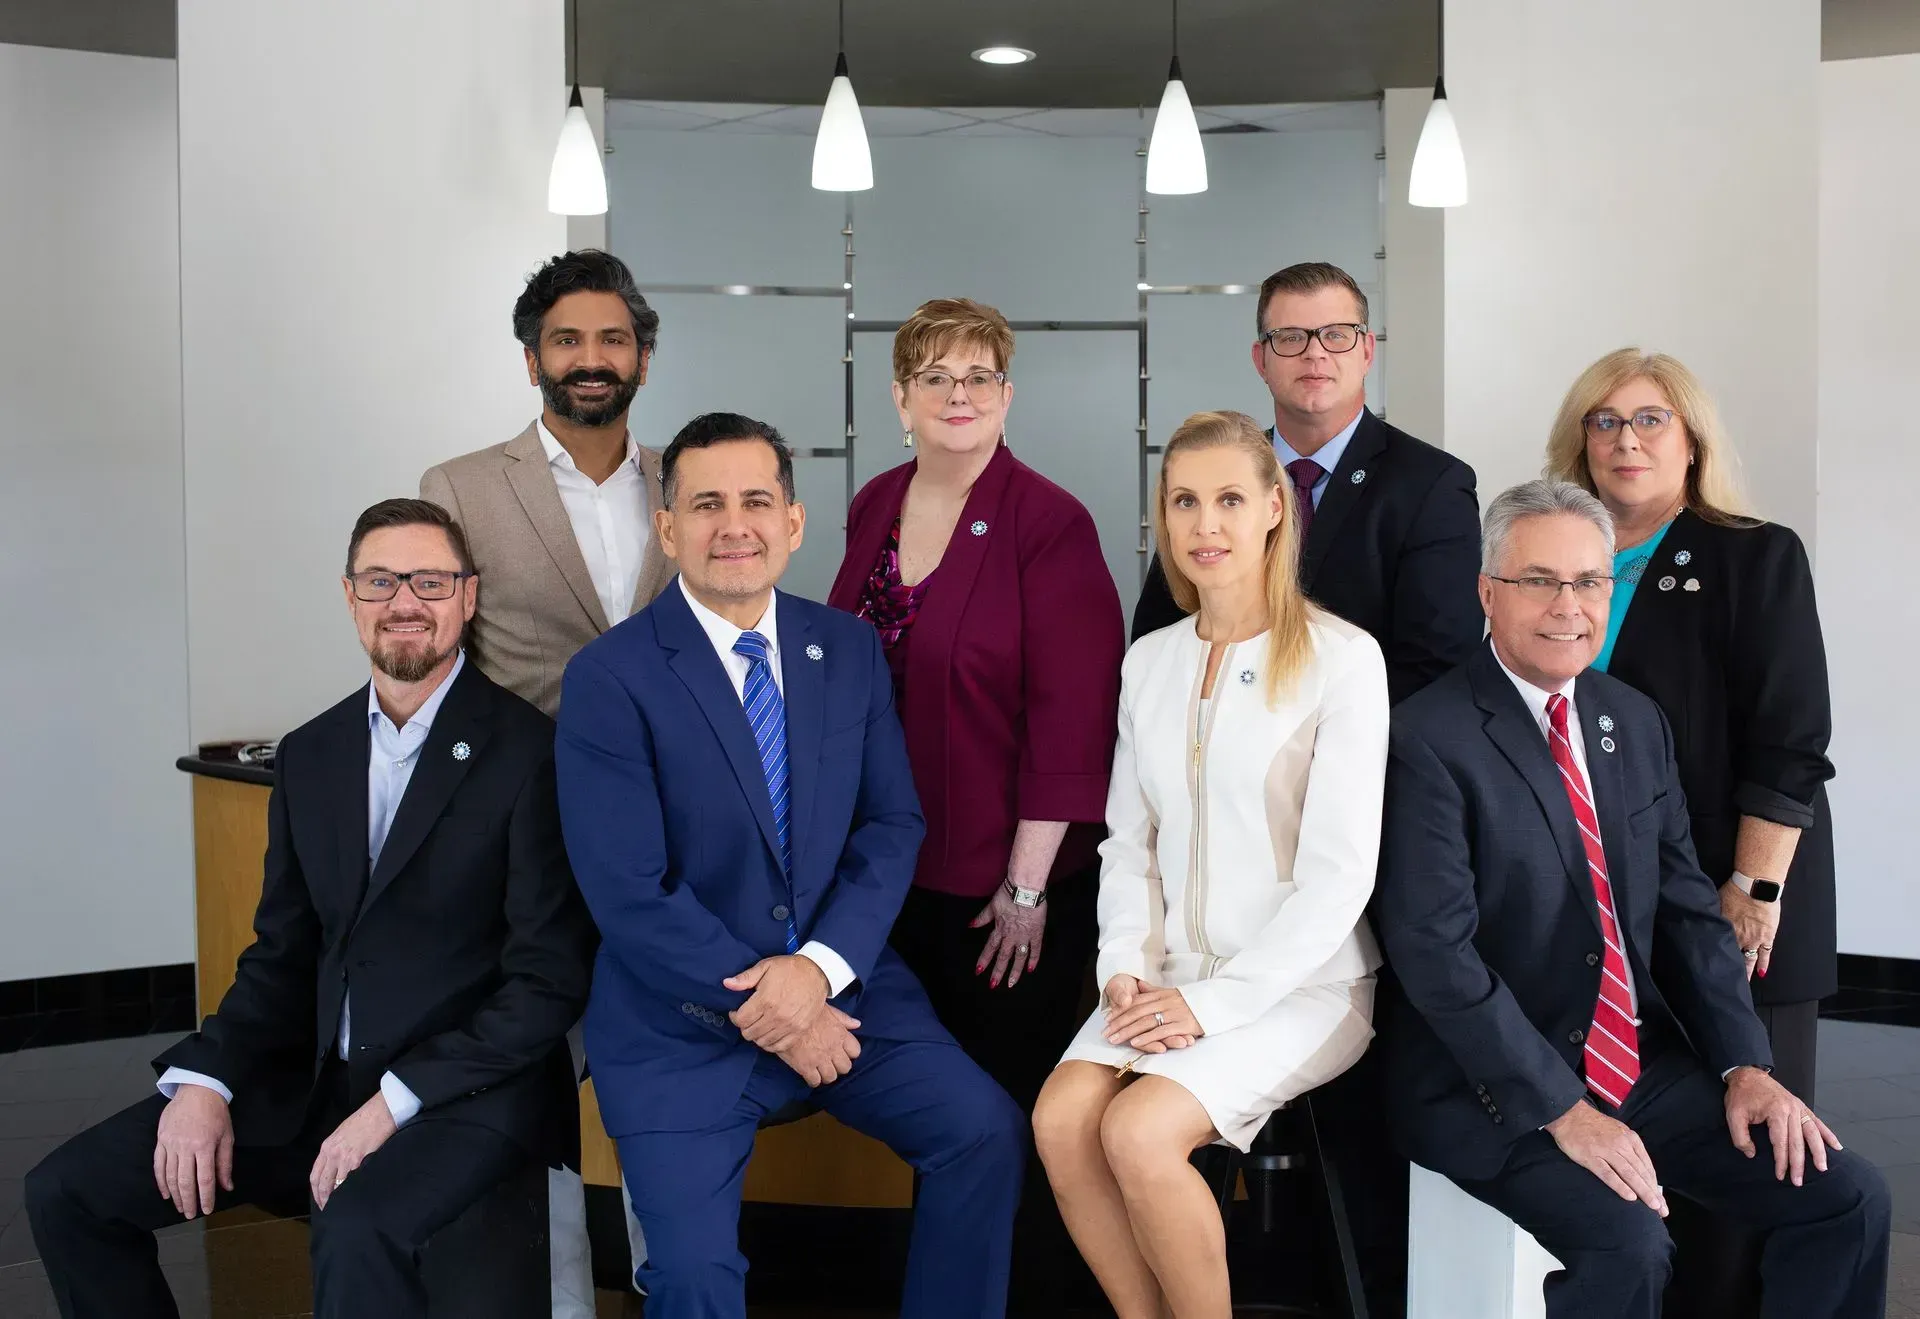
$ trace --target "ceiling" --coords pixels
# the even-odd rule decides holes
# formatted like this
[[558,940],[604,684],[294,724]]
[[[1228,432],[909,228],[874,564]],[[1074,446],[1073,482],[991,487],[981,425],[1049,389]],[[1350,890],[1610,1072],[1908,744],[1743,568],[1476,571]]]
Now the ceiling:
[[[922,0],[848,0],[847,52],[863,105],[1117,107],[1157,103],[1169,51],[1168,0],[975,0],[965,8]],[[582,80],[623,99],[778,105],[818,101],[833,64],[837,0],[578,0]],[[1214,105],[1319,102],[1373,97],[1382,86],[1422,86],[1432,78],[1435,44],[1435,0],[1185,0],[1180,9],[1183,72],[1196,100]],[[171,57],[175,44],[175,0],[0,0],[0,42]],[[1823,56],[1828,59],[1920,52],[1920,0],[1823,0]],[[1030,65],[992,68],[967,58],[971,49],[997,43],[1024,45],[1040,55]]]

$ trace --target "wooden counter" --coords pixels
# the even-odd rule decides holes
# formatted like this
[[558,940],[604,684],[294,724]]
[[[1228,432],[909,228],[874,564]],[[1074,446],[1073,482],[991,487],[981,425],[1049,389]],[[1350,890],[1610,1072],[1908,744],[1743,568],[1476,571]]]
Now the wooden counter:
[[[252,921],[260,897],[271,771],[190,757],[179,760],[178,768],[194,775],[193,806],[196,871],[196,968],[200,1015],[210,1013],[231,984],[238,956],[252,941]],[[883,1145],[820,1114],[795,1123],[761,1132],[746,1173],[744,1198],[764,1202],[895,1209],[911,1205],[911,1170]],[[603,1128],[590,1080],[581,1090],[582,1172],[588,1184],[618,1186],[620,1178],[616,1149]]]

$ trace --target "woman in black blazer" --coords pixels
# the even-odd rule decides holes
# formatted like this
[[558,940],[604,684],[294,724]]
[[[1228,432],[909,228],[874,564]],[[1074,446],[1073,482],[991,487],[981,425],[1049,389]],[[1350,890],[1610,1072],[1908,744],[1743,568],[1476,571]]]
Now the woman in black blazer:
[[[1834,856],[1825,783],[1834,773],[1826,754],[1831,726],[1827,671],[1809,558],[1793,530],[1744,515],[1730,476],[1734,456],[1710,399],[1696,377],[1674,358],[1622,348],[1590,366],[1567,393],[1549,438],[1547,474],[1580,484],[1600,497],[1616,523],[1616,584],[1607,640],[1595,665],[1653,697],[1669,718],[1700,867],[1720,884],[1721,904],[1747,957],[1753,1001],[1771,1039],[1777,1079],[1802,1100],[1813,1102],[1818,1001],[1837,989]],[[1725,1276],[1736,1252],[1724,1243],[1691,1253],[1721,1256],[1721,1278],[1701,1288],[1717,1312],[1755,1279]],[[1697,1275],[1681,1244],[1676,1286]],[[1708,1314],[1695,1303],[1668,1313]]]

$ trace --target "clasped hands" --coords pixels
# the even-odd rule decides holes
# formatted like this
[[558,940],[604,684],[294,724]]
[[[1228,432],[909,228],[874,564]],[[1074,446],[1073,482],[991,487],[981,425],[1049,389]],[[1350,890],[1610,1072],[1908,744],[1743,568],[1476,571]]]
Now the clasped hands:
[[1107,1019],[1106,1040],[1113,1045],[1125,1044],[1144,1053],[1156,1054],[1191,1046],[1204,1032],[1179,989],[1157,987],[1125,973],[1112,976],[1105,989]]
[[[1827,1150],[1843,1148],[1836,1135],[1795,1096],[1762,1069],[1739,1066],[1726,1078],[1725,1119],[1732,1144],[1750,1159],[1757,1156],[1751,1127],[1763,1125],[1768,1129],[1776,1180],[1790,1179],[1795,1186],[1803,1185],[1807,1163],[1822,1173],[1828,1169]],[[1582,1100],[1544,1128],[1570,1160],[1587,1169],[1624,1199],[1641,1201],[1664,1219],[1669,1209],[1646,1147],[1633,1129]]]
[[728,1015],[747,1041],[779,1057],[812,1088],[827,1084],[848,1073],[862,1049],[852,1033],[862,1023],[827,1002],[830,986],[823,970],[808,957],[796,954],[766,958],[722,983],[727,989],[751,993],[747,1001]]

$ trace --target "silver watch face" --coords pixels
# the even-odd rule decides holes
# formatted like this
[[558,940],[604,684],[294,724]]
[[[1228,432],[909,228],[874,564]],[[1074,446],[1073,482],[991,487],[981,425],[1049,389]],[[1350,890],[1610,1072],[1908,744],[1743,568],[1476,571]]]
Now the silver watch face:
[[1022,889],[1015,887],[1012,896],[1017,905],[1030,908],[1039,906],[1040,896],[1040,891]]

